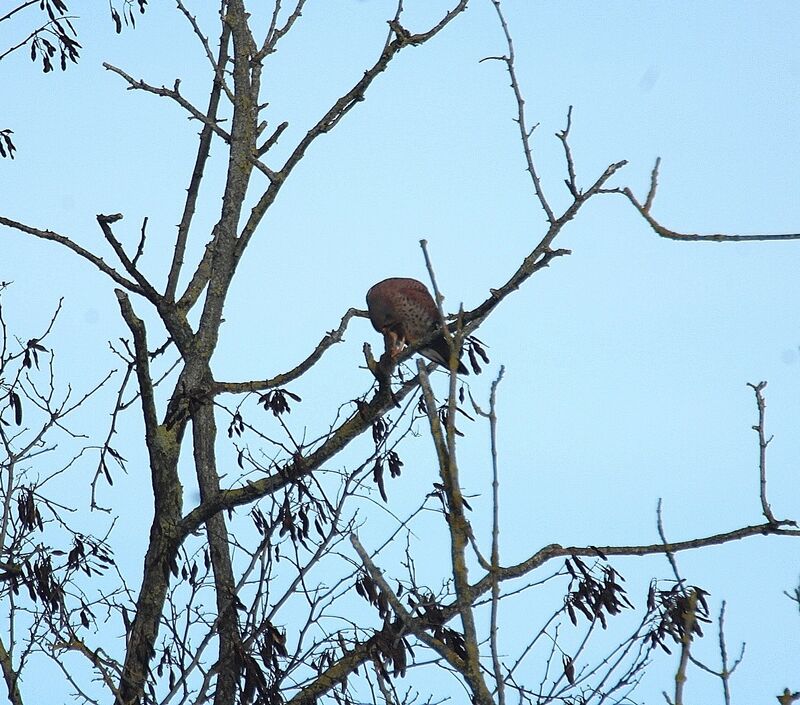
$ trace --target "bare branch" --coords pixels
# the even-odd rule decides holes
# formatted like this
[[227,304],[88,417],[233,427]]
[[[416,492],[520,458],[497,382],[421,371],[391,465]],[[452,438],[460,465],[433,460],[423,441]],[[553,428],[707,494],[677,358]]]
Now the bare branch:
[[758,423],[751,428],[758,434],[759,442],[759,458],[760,496],[762,511],[767,521],[774,524],[777,523],[767,499],[766,492],[767,485],[766,470],[766,450],[773,437],[767,439],[765,429],[765,400],[763,395],[763,391],[767,384],[766,380],[757,384],[749,383],[747,385],[753,389],[756,398],[758,413]]
[[[114,235],[111,229],[111,225],[123,218],[122,214],[106,215],[99,214],[95,217],[105,237],[114,250],[117,256],[127,272],[133,277],[148,299],[157,305],[160,300],[160,296],[128,256],[125,252],[121,244]],[[142,230],[142,243],[144,239],[144,224]]]
[[[645,545],[613,546],[564,547],[558,544],[549,544],[521,563],[498,570],[498,579],[506,580],[520,577],[556,558],[564,558],[574,555],[578,556],[595,557],[599,554],[610,556],[640,556],[671,553],[728,543],[752,536],[767,535],[800,536],[800,531],[789,529],[784,527],[797,525],[792,521],[775,522],[742,527],[726,532],[683,541]],[[491,590],[492,575],[487,575],[472,587],[473,594],[477,596]]]
[[278,41],[290,31],[294,24],[301,16],[306,0],[296,0],[296,5],[294,9],[287,18],[283,26],[278,27],[277,23],[281,8],[281,0],[276,0],[274,9],[269,28],[262,46],[255,58],[256,61],[260,61],[268,55],[275,52]]
[[719,674],[723,685],[724,705],[731,705],[730,681],[730,677],[742,661],[744,654],[745,644],[742,643],[741,653],[732,666],[729,666],[727,650],[724,632],[724,620],[726,604],[723,600],[721,607],[718,620],[719,630],[719,642],[721,662],[721,670]]
[[122,397],[132,374],[135,368],[135,362],[129,361],[126,370],[117,393],[116,400],[111,416],[111,421],[107,435],[101,447],[97,470],[96,470],[90,485],[91,489],[90,507],[110,514],[112,510],[100,506],[96,500],[97,496],[96,491],[97,482],[101,475],[109,478],[106,460],[107,457],[112,455],[110,452],[110,445],[113,435],[117,432],[116,429],[119,413],[122,408]]
[[567,125],[563,131],[556,133],[556,135],[561,142],[564,149],[568,173],[568,178],[565,182],[573,198],[576,199],[580,197],[580,192],[577,186],[574,162],[570,145],[568,140],[572,122],[572,114],[573,106],[569,106],[567,116]]
[[228,48],[230,41],[230,28],[226,23],[222,23],[218,57],[215,63],[215,73],[206,114],[211,124],[204,124],[200,134],[200,139],[182,216],[179,224],[175,248],[172,259],[165,292],[165,299],[169,301],[174,300],[184,260],[189,231],[195,211],[201,182],[210,152],[212,137],[215,131],[212,125],[216,125],[222,88],[227,88],[221,71],[228,59]]
[[264,391],[273,388],[283,386],[301,376],[319,360],[327,349],[343,340],[344,333],[352,317],[366,317],[366,311],[350,308],[342,318],[338,327],[328,332],[317,345],[310,355],[291,370],[268,379],[244,382],[214,382],[211,390],[213,394],[227,393],[238,394],[238,393]]
[[659,156],[655,162],[654,166],[651,173],[651,184],[643,207],[645,211],[649,213],[651,209],[653,201],[655,197],[658,184],[658,176],[661,159]]
[[606,182],[628,163],[624,160],[609,165],[588,189],[570,204],[561,216],[551,224],[539,242],[505,284],[498,288],[490,290],[490,296],[476,308],[463,314],[463,321],[466,335],[474,331],[496,306],[507,296],[520,288],[521,284],[537,272],[548,266],[554,258],[571,254],[571,250],[561,249],[554,250],[550,247],[565,225],[575,217],[586,202],[597,194],[602,193]]
[[[450,539],[451,568],[456,594],[456,604],[464,632],[465,654],[464,665],[460,671],[469,685],[474,702],[491,705],[493,700],[483,677],[474,611],[474,596],[469,583],[469,573],[465,555],[472,530],[464,514],[464,502],[460,487],[458,469],[455,453],[453,426],[454,414],[450,404],[447,422],[447,438],[443,437],[441,425],[427,372],[422,361],[418,359],[417,367],[432,436],[436,450],[439,466],[439,472],[447,502],[446,517]],[[455,371],[450,371],[451,385]],[[450,400],[455,398],[451,388]]]
[[519,130],[528,172],[533,184],[535,193],[551,225],[556,221],[555,215],[547,200],[541,185],[540,178],[536,169],[532,154],[531,137],[535,127],[528,129],[526,120],[525,103],[518,80],[515,67],[515,57],[513,41],[505,18],[501,8],[500,0],[492,0],[505,37],[508,52],[506,56],[489,58],[501,60],[506,65],[517,106],[517,116],[516,120]]
[[372,426],[373,422],[418,388],[419,383],[416,377],[403,384],[396,392],[381,387],[368,403],[360,403],[357,411],[331,432],[317,449],[304,455],[297,454],[274,474],[262,479],[247,482],[245,486],[221,491],[217,496],[205,500],[181,520],[179,530],[184,538],[195,530],[216,513],[252,502],[262,497],[270,495],[312,472]]
[[[221,88],[232,103],[234,100],[233,94],[224,79],[224,67],[227,60],[227,46],[229,34],[229,29],[225,23],[223,23],[223,32],[220,44],[220,56],[215,58],[209,44],[208,37],[204,35],[197,22],[196,16],[190,13],[182,0],[177,0],[177,7],[191,25],[193,31],[199,40],[215,75],[214,85]],[[208,115],[216,114],[216,109],[213,110],[209,109]]]
[[131,261],[134,268],[136,268],[138,262],[144,252],[145,245],[146,239],[146,230],[148,221],[148,217],[144,217],[141,228],[140,234],[140,238],[135,255]]
[[10,19],[15,13],[22,11],[31,6],[37,3],[40,0],[27,0],[11,10],[11,11],[0,17],[0,22]]
[[[667,540],[663,524],[662,507],[662,501],[660,497],[657,504],[657,530],[663,544],[666,547],[669,543]],[[682,583],[682,578],[678,569],[677,563],[673,551],[664,551],[672,570],[677,583]]]
[[444,298],[439,289],[434,270],[427,247],[427,240],[421,239],[419,243],[422,250],[426,266],[434,293],[434,299],[439,319],[439,325],[446,341],[450,347],[452,352],[453,345],[452,334],[447,325],[443,309],[443,304]]
[[104,657],[101,649],[91,650],[81,639],[73,638],[69,642],[57,643],[53,645],[53,650],[65,650],[74,651],[83,655],[100,675],[101,679],[104,684],[110,691],[112,696],[116,698],[118,694],[117,688],[114,683],[114,678],[118,676],[119,667],[111,658]]
[[337,100],[333,105],[300,140],[289,156],[281,169],[275,173],[270,185],[253,208],[240,236],[237,248],[237,260],[243,252],[267,210],[273,203],[281,186],[315,140],[335,127],[338,123],[355,105],[364,100],[366,91],[377,77],[386,70],[393,58],[406,47],[419,45],[427,41],[444,29],[452,20],[466,9],[467,0],[459,0],[453,8],[445,14],[439,22],[426,32],[411,34],[394,20],[391,26],[396,38],[387,43],[374,65],[368,68],[354,86]]
[[170,568],[178,548],[175,533],[182,506],[182,491],[177,470],[177,464],[185,420],[180,418],[169,428],[160,425],[158,421],[150,371],[146,332],[143,321],[135,315],[126,293],[116,290],[122,315],[130,329],[134,340],[134,356],[145,430],[154,500],[154,525],[144,562],[144,572],[134,619],[128,635],[128,646],[119,686],[119,699],[123,702],[138,702],[144,689],[147,671],[157,633],[169,580]]
[[0,225],[4,225],[41,239],[55,242],[69,249],[91,263],[115,282],[129,291],[144,296],[145,292],[140,285],[126,278],[107,264],[104,260],[78,245],[70,238],[49,230],[41,230],[4,217],[0,215]]
[[289,123],[285,121],[278,125],[271,135],[267,138],[261,147],[257,151],[257,156],[260,157],[270,150],[277,142],[284,131],[289,127]]
[[[681,233],[670,229],[660,224],[649,212],[649,206],[652,205],[652,201],[643,205],[636,198],[630,188],[625,188],[608,190],[607,193],[620,193],[628,199],[656,233],[660,236],[669,239],[683,241],[736,242],[757,241],[784,241],[800,239],[800,233],[778,234],[763,234],[747,235],[725,234],[718,233],[712,234]],[[651,193],[655,193],[652,186]]]
[[148,84],[141,79],[137,80],[118,67],[104,62],[102,67],[120,76],[129,84],[128,90],[139,90],[163,97],[171,98],[188,112],[192,117],[205,125],[226,142],[230,143],[230,134],[219,126],[218,122],[202,112],[182,96],[180,92],[180,80],[176,79],[172,90],[163,86],[159,87]]
[[505,705],[505,679],[502,673],[497,640],[500,593],[500,587],[496,575],[500,566],[499,543],[500,526],[499,517],[499,474],[498,461],[496,400],[497,388],[503,377],[506,368],[501,366],[498,375],[491,386],[488,412],[483,412],[473,400],[473,406],[477,413],[489,420],[490,432],[490,448],[492,464],[492,529],[491,570],[492,581],[491,594],[490,629],[490,648],[494,675],[499,705]]
[[0,54],[0,61],[24,46],[41,31],[42,27],[33,31],[21,41],[14,45],[13,45],[6,50]]

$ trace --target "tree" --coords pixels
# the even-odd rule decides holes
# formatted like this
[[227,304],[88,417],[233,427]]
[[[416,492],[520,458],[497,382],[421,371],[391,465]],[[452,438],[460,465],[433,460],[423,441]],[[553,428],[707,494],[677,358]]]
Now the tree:
[[[432,702],[439,696],[433,671],[452,674],[473,702],[599,702],[627,698],[657,650],[674,651],[679,658],[671,701],[680,704],[696,637],[712,615],[705,589],[682,577],[676,554],[754,536],[796,536],[793,521],[775,518],[767,497],[764,383],[755,383],[762,520],[679,540],[669,539],[658,515],[661,541],[608,545],[527,544],[523,561],[501,562],[497,395],[502,393],[500,368],[488,402],[475,396],[452,371],[446,393],[435,391],[434,364],[408,363],[426,341],[418,341],[398,357],[363,347],[366,377],[357,398],[325,402],[297,389],[309,375],[328,375],[325,365],[363,311],[351,307],[309,353],[280,373],[231,381],[218,370],[227,300],[267,218],[323,137],[347,123],[400,59],[434,45],[464,19],[467,0],[453,1],[434,18],[419,19],[400,3],[389,18],[385,39],[356,79],[299,132],[271,111],[266,66],[301,28],[305,3],[246,8],[243,0],[222,2],[216,42],[206,37],[211,17],[177,2],[211,65],[207,105],[197,106],[176,80],[171,88],[148,82],[109,62],[103,65],[131,90],[169,98],[202,127],[175,238],[166,249],[142,221],[135,246],[127,246],[122,213],[97,215],[97,226],[117,263],[66,234],[0,215],[5,230],[52,242],[111,280],[127,336],[111,348],[121,363],[108,424],[99,440],[78,441],[74,457],[97,459],[89,503],[99,516],[117,517],[137,508],[105,504],[99,488],[132,464],[119,442],[137,429],[129,417],[138,414],[151,491],[152,517],[136,572],[126,568],[109,526],[93,532],[73,528],[62,505],[44,492],[50,477],[20,474],[19,465],[36,462],[42,438],[67,427],[65,418],[110,384],[108,376],[76,398],[58,402],[54,382],[39,379],[39,357],[50,352],[46,331],[4,354],[2,371],[4,460],[3,575],[11,638],[0,654],[10,701],[25,701],[18,679],[36,654],[50,657],[81,696],[93,702],[209,702],[414,701],[415,691],[402,692],[403,676],[419,669],[426,674],[413,686]],[[564,159],[568,199],[563,209],[547,191],[534,158],[533,131],[522,95],[511,31],[498,0],[492,3],[504,44],[495,58],[510,80],[518,137],[535,200],[546,221],[533,246],[479,303],[446,318],[427,242],[421,246],[455,364],[461,349],[475,376],[490,362],[476,329],[501,312],[512,294],[571,253],[560,245],[565,227],[601,197],[619,198],[660,237],[686,241],[796,240],[800,235],[700,235],[677,232],[653,216],[659,171],[657,160],[645,195],[619,183],[626,161],[612,162],[587,179],[579,175],[571,144],[572,110],[558,136]],[[493,473],[488,556],[458,468],[463,423],[486,418],[490,429]],[[587,656],[584,644],[634,606],[614,557],[666,554],[675,575],[652,583],[632,628]],[[404,470],[404,446],[421,430],[432,438],[438,475],[388,529],[372,503],[387,501]],[[525,608],[548,599],[552,584],[560,586],[543,625],[511,657],[500,648],[501,606],[520,598]],[[213,185],[212,146],[225,152],[219,210],[209,228],[196,215]],[[447,566],[443,586],[426,578],[425,555],[410,545],[410,532],[428,532],[437,567]],[[524,656],[547,642],[545,654],[529,675]],[[88,677],[66,655],[76,651],[92,669]],[[730,670],[723,646],[722,686],[727,695]],[[43,416],[37,426],[26,420],[33,407]],[[124,645],[112,636],[124,630]]]

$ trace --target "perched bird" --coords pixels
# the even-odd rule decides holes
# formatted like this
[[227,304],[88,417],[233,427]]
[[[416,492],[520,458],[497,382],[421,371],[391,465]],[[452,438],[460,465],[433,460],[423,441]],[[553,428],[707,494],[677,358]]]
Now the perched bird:
[[[393,357],[399,354],[405,345],[413,345],[428,337],[440,325],[439,316],[436,305],[430,293],[423,283],[411,278],[390,278],[373,285],[367,293],[366,298],[370,319],[375,329],[383,334],[387,349]],[[430,341],[427,346],[419,351],[425,357],[449,369],[450,349],[444,336],[440,334]],[[460,374],[469,374],[467,369],[460,361],[457,370]]]

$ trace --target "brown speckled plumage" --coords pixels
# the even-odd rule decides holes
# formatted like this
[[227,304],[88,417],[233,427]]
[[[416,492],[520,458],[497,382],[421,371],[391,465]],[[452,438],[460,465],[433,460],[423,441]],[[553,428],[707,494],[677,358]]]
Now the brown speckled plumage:
[[[368,291],[366,299],[371,322],[376,330],[383,333],[388,351],[395,355],[406,345],[413,345],[426,337],[439,326],[439,318],[435,302],[424,284],[414,279],[406,278],[390,278],[377,283]],[[450,352],[444,337],[440,335],[433,339],[429,346],[419,351],[422,355],[448,368]],[[468,374],[466,367],[459,362],[458,373]]]

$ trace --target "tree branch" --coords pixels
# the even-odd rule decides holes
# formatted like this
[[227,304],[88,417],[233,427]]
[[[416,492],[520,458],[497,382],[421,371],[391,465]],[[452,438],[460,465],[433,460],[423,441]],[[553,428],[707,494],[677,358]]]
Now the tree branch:
[[161,297],[144,276],[137,268],[125,252],[121,244],[114,235],[110,225],[124,218],[122,214],[106,215],[99,214],[95,217],[106,239],[112,247],[117,256],[127,272],[137,283],[144,293],[145,297],[158,307]]
[[[219,56],[215,59],[210,47],[208,39],[202,32],[195,16],[190,13],[182,0],[177,0],[177,7],[191,25],[193,31],[199,40],[215,75],[213,92],[218,85],[232,103],[234,99],[233,94],[224,79],[224,68],[227,61],[227,48],[229,36],[229,28],[224,23],[219,48]],[[207,111],[209,118],[216,114],[216,109]]]
[[[464,632],[465,656],[463,668],[459,669],[470,687],[473,701],[485,705],[493,705],[493,699],[484,679],[480,661],[480,652],[473,609],[474,598],[469,581],[469,574],[466,559],[466,550],[472,530],[464,514],[464,501],[461,492],[453,438],[454,416],[452,405],[448,407],[447,430],[447,439],[443,434],[435,400],[423,361],[417,360],[417,368],[425,402],[425,407],[438,459],[439,471],[447,502],[445,517],[450,537],[451,549],[451,568],[456,594],[456,603]],[[455,399],[451,389],[449,399]],[[454,374],[451,370],[451,383]]]
[[211,124],[204,123],[201,134],[194,166],[188,189],[183,212],[178,228],[176,243],[169,272],[164,298],[169,301],[174,300],[178,282],[181,273],[190,227],[195,211],[200,188],[209,154],[214,130],[212,126],[217,124],[217,117],[222,88],[227,89],[221,72],[228,59],[228,47],[230,40],[230,27],[223,22],[220,39],[218,58],[214,66],[215,73],[206,114]]
[[55,242],[69,249],[91,263],[115,282],[130,292],[145,296],[145,292],[140,285],[126,278],[105,262],[102,258],[95,255],[77,244],[69,238],[49,230],[41,230],[7,218],[0,215],[0,225],[4,225],[41,239]]
[[230,144],[231,136],[213,118],[203,113],[180,94],[180,79],[176,79],[172,90],[163,86],[159,87],[148,84],[141,79],[137,80],[118,67],[105,62],[102,67],[122,77],[129,85],[128,90],[141,90],[162,97],[167,97],[173,100],[186,110],[192,117],[202,123],[226,142]]
[[342,318],[338,327],[325,335],[308,357],[292,369],[268,379],[243,382],[214,382],[211,387],[211,394],[229,393],[234,394],[263,391],[273,388],[283,386],[300,377],[312,367],[322,356],[327,349],[343,340],[343,335],[352,317],[366,317],[366,311],[350,308]]
[[505,368],[501,366],[498,375],[491,385],[489,404],[489,411],[485,412],[472,400],[476,413],[488,419],[490,428],[490,448],[492,468],[492,521],[490,571],[492,577],[490,623],[490,648],[493,670],[498,698],[498,705],[505,705],[505,679],[502,672],[498,646],[498,619],[500,595],[499,581],[495,577],[500,566],[499,545],[500,523],[499,500],[499,472],[498,461],[496,400],[497,388],[504,375]]
[[[639,556],[672,553],[727,543],[752,536],[767,535],[800,536],[800,531],[784,528],[788,526],[796,526],[795,522],[786,520],[742,527],[726,532],[689,540],[675,542],[644,545],[612,546],[564,547],[558,544],[549,544],[524,561],[515,565],[499,569],[497,573],[499,580],[507,580],[520,577],[556,558],[566,558],[571,556],[596,557],[599,553],[606,556]],[[488,574],[471,587],[476,597],[490,591],[492,584],[492,576]]]
[[266,34],[264,42],[255,59],[259,61],[263,60],[266,56],[275,52],[276,48],[277,42],[290,31],[295,22],[301,17],[306,0],[298,0],[294,9],[281,27],[276,26],[281,7],[281,0],[276,0],[273,15],[271,19],[269,30]]
[[249,241],[267,210],[273,203],[282,185],[316,139],[331,130],[355,105],[364,100],[365,93],[376,77],[385,71],[392,59],[405,47],[424,43],[444,29],[455,17],[466,9],[467,0],[460,0],[443,18],[427,32],[412,35],[394,20],[392,28],[395,34],[395,39],[387,43],[377,60],[363,75],[350,90],[339,98],[334,104],[301,139],[289,156],[281,169],[275,173],[270,186],[262,195],[258,202],[253,208],[240,236],[237,248],[237,259],[241,256]]
[[405,608],[400,600],[383,577],[381,571],[377,568],[364,548],[355,533],[350,533],[350,540],[370,577],[377,585],[403,626],[418,639],[441,656],[458,672],[464,673],[467,667],[463,660],[450,648],[442,642],[428,634]]
[[[655,189],[652,185],[648,195],[648,199],[644,205],[639,202],[630,188],[626,187],[619,189],[608,190],[609,193],[619,193],[625,196],[656,233],[660,236],[669,239],[681,241],[737,242],[756,241],[787,241],[800,239],[800,233],[778,234],[763,234],[747,235],[725,234],[718,233],[712,234],[681,233],[670,229],[660,224],[651,214],[649,210],[652,203]],[[655,185],[655,177],[651,183]],[[654,168],[654,178],[657,173]]]
[[[270,495],[314,471],[352,441],[371,427],[373,422],[395,406],[400,401],[417,389],[420,383],[416,377],[403,384],[396,392],[386,389],[379,389],[370,402],[360,404],[358,410],[329,435],[325,441],[315,450],[304,456],[298,453],[274,474],[262,479],[247,482],[245,486],[221,491],[219,495],[211,500],[203,502],[182,519],[180,529],[184,537],[193,532],[215,513],[253,502],[258,499]],[[432,369],[436,363],[430,363]]]
[[753,389],[756,398],[758,413],[758,423],[751,428],[758,434],[759,442],[759,472],[760,480],[759,484],[761,505],[764,516],[769,523],[777,523],[767,499],[766,456],[767,447],[773,438],[766,439],[765,424],[765,410],[766,406],[763,391],[767,384],[766,380],[757,384],[749,383],[747,385]]
[[176,532],[182,504],[182,488],[176,468],[186,420],[180,419],[169,428],[159,425],[149,367],[149,357],[144,322],[135,315],[125,292],[116,290],[121,312],[133,335],[136,369],[145,428],[145,438],[148,451],[154,502],[154,515],[149,542],[144,561],[144,573],[136,606],[136,612],[129,634],[125,661],[118,691],[118,705],[141,702],[150,662],[158,632],[169,581],[170,568],[174,563],[179,543]]
[[[525,108],[525,101],[522,95],[515,69],[515,54],[512,38],[506,21],[501,8],[500,0],[492,0],[502,28],[508,51],[507,55],[500,57],[488,57],[493,59],[502,61],[506,66],[517,106],[517,115],[516,120],[519,130],[526,162],[526,168],[531,178],[536,196],[546,215],[550,224],[555,223],[555,215],[547,200],[541,185],[540,177],[536,169],[532,154],[530,139],[537,125],[530,129],[527,128]],[[574,175],[571,173],[571,181],[574,185]]]

